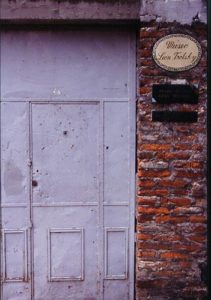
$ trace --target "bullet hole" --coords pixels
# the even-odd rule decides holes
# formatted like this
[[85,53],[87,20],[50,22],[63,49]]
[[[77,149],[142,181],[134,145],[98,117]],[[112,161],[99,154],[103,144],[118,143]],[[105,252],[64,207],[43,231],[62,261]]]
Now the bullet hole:
[[64,133],[62,134],[67,135],[68,131],[67,132],[66,130],[62,132]]
[[109,148],[109,146],[106,146],[107,151]]
[[34,187],[38,186],[38,182],[36,180],[32,180],[32,186]]
[[36,171],[37,172],[39,172],[38,168]]

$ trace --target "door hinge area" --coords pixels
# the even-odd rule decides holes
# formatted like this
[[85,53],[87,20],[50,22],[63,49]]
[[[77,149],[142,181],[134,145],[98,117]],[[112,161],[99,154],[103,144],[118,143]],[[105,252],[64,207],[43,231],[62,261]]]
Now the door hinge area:
[[32,160],[29,159],[27,162],[27,164],[30,168],[32,165]]
[[29,223],[29,227],[30,229],[33,228],[33,223],[30,219]]

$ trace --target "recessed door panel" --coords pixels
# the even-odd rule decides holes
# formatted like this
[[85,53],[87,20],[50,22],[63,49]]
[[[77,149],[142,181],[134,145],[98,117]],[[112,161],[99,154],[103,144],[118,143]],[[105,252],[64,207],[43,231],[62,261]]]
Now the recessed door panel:
[[57,103],[45,104],[32,104],[32,111],[33,149],[33,203],[43,203],[83,202],[98,202],[99,194],[98,182],[99,148],[99,106],[96,102],[90,103],[71,103],[62,104]]
[[[128,128],[129,122],[129,109],[128,102],[105,102],[104,105],[104,188],[104,201],[108,203],[115,203],[128,202],[129,188],[129,148],[129,142],[128,144],[129,134]],[[121,173],[123,175],[119,181],[117,179]]]
[[81,207],[77,206],[69,207],[48,206],[48,207],[37,206],[33,208],[34,224],[34,291],[34,299],[44,299],[48,300],[57,299],[71,299],[76,300],[89,298],[98,299],[99,295],[98,262],[97,208],[94,206],[87,206]]
[[72,102],[70,103],[52,103],[32,104],[31,113],[32,127],[32,177],[34,240],[34,254],[35,290],[35,300],[43,296],[46,300],[59,299],[84,299],[98,294],[98,240],[97,236],[99,191],[98,171],[99,167],[99,106],[96,102],[90,103]]
[[30,213],[29,190],[29,136],[29,107],[27,103],[19,102],[12,102],[8,103],[3,101],[1,104],[1,190],[1,223],[2,227],[1,244],[1,279],[2,277],[1,299],[7,300],[8,299],[29,300],[31,296],[31,272],[30,239]]
[[128,74],[128,65],[129,55],[128,48],[130,41],[130,30],[122,28],[114,27],[111,29],[105,27],[98,30],[87,26],[83,28],[75,28],[71,30],[66,30],[58,29],[52,30],[28,31],[18,30],[14,32],[6,31],[1,37],[2,46],[1,47],[1,90],[3,97],[11,98],[34,99],[58,98],[62,100],[77,99],[92,99],[97,97],[110,98],[121,98],[128,97],[129,93]]

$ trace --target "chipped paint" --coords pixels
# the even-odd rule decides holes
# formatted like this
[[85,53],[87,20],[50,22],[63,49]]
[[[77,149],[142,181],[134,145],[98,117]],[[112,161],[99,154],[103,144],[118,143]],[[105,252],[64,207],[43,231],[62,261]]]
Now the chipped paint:
[[177,22],[183,24],[190,24],[193,22],[200,22],[207,23],[207,1],[201,0],[148,0],[144,0],[139,2],[141,3],[140,10],[140,20],[143,22],[148,22],[152,21],[161,22]]

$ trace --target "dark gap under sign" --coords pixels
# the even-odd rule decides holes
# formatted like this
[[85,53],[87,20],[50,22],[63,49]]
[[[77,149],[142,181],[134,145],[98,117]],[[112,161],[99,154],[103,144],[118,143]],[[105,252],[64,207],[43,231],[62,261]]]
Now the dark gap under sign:
[[198,113],[196,112],[189,112],[171,111],[152,111],[152,121],[157,122],[180,122],[193,123],[198,121]]
[[186,84],[156,84],[158,85],[153,85],[152,90],[152,102],[156,103],[165,104],[177,103],[186,104],[197,104],[198,102],[198,90],[195,86],[191,86]]

